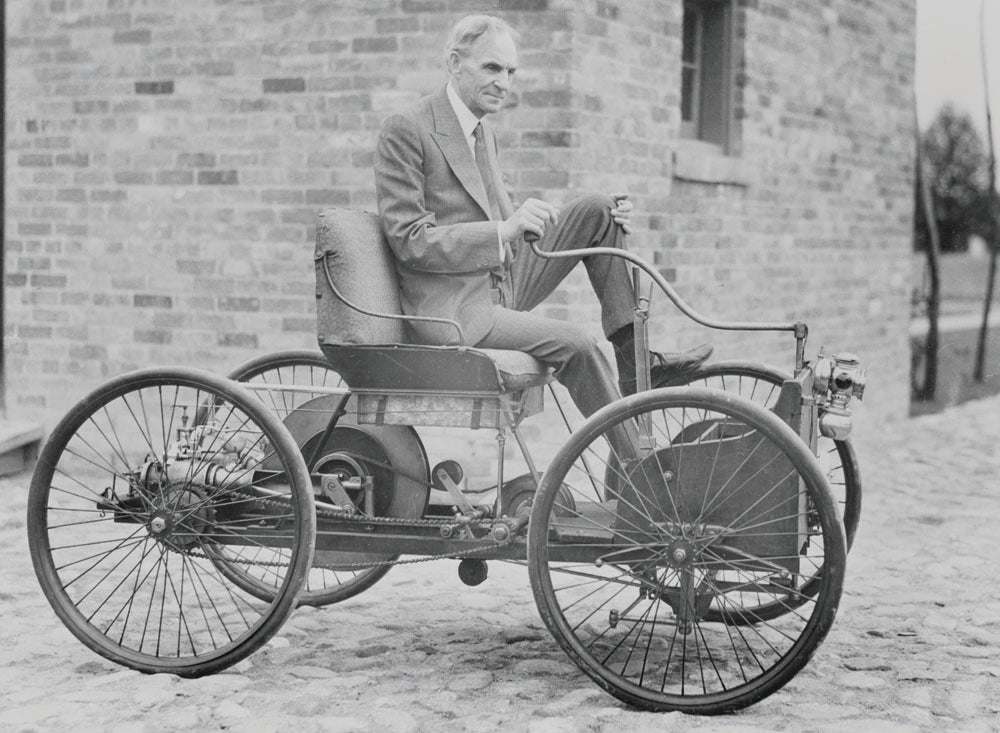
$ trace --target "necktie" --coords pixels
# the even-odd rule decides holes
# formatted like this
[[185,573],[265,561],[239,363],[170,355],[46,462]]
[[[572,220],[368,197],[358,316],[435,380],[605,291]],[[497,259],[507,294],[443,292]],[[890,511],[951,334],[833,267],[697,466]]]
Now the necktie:
[[475,156],[477,165],[486,190],[492,220],[498,220],[502,218],[500,211],[499,202],[496,186],[496,179],[489,165],[486,146],[481,123],[478,123],[473,132],[475,143]]

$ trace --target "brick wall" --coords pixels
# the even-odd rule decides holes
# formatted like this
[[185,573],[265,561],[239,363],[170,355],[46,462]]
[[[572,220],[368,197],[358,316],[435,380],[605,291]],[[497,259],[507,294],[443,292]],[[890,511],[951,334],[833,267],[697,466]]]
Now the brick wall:
[[[221,373],[257,353],[314,345],[311,250],[315,212],[328,206],[374,207],[371,148],[386,112],[437,87],[444,79],[441,59],[445,30],[458,15],[483,8],[483,2],[412,0],[256,2],[165,0],[36,0],[7,8],[6,384],[8,413],[52,424],[84,391],[127,369],[166,363],[196,365]],[[821,345],[857,350],[876,372],[867,413],[877,418],[903,416],[907,401],[907,287],[911,163],[914,0],[873,3],[856,0],[743,0],[738,14],[739,158],[707,162],[677,141],[681,0],[505,0],[497,5],[522,33],[516,104],[498,116],[505,168],[520,193],[563,201],[576,190],[628,190],[640,210],[633,247],[654,259],[698,310],[721,318],[804,319],[812,325],[811,353]],[[791,363],[791,337],[710,333],[683,320],[660,298],[655,342],[668,348],[712,339],[721,355]],[[574,274],[546,312],[593,323],[598,334],[598,309],[582,274]]]

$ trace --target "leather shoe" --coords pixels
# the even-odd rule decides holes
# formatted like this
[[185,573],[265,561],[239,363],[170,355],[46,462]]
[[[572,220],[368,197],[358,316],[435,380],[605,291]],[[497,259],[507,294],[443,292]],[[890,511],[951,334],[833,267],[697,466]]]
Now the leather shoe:
[[[650,352],[651,374],[651,386],[656,386],[692,373],[705,363],[714,351],[714,347],[709,344],[701,344],[688,350],[680,352]],[[634,394],[636,390],[636,380],[620,380],[619,385],[623,396]]]

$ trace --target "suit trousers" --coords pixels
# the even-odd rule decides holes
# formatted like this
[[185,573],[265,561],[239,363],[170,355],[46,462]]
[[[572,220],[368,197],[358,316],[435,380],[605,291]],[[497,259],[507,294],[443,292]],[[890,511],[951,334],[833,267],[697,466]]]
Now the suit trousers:
[[[535,255],[528,244],[521,244],[516,258],[511,265],[510,272],[514,299],[510,307],[518,311],[530,311],[548,297],[582,259],[586,268],[592,288],[601,305],[603,331],[606,337],[633,321],[635,304],[628,264],[623,258],[603,256],[556,259],[543,259]],[[621,248],[623,239],[621,230],[614,222],[611,212],[614,202],[609,196],[589,195],[572,201],[560,210],[559,223],[547,230],[538,243],[540,250],[552,252],[593,247]]]
[[[579,258],[547,260],[535,256],[528,246],[522,245],[510,269],[510,288],[500,288],[506,294],[495,310],[495,322],[491,330],[476,345],[480,347],[521,350],[554,367],[556,377],[567,389],[578,409],[586,416],[620,397],[613,369],[595,339],[574,324],[525,312],[542,302],[579,262]],[[539,241],[539,248],[550,251],[597,246],[617,247],[621,244],[620,230],[611,217],[611,197],[591,195],[577,199],[561,209],[558,225],[549,229]],[[592,286],[602,306],[602,325],[606,337],[633,320],[634,299],[627,264],[623,259],[612,257],[586,257],[585,263]]]

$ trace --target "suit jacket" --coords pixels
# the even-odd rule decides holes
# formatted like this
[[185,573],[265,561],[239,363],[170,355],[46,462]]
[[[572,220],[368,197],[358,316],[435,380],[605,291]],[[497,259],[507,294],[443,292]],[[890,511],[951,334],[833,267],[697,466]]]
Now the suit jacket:
[[[510,294],[506,268],[498,250],[497,221],[491,221],[487,193],[474,158],[446,94],[445,87],[417,102],[412,108],[390,116],[383,124],[374,156],[375,180],[381,226],[395,257],[400,284],[401,305],[405,314],[446,318],[460,322],[467,346],[477,343],[493,327],[493,302],[490,291],[496,282]],[[483,132],[501,215],[507,219],[514,208],[501,178],[495,134],[484,118]],[[457,344],[456,329],[440,324],[410,323],[411,333],[417,342],[436,344]]]

